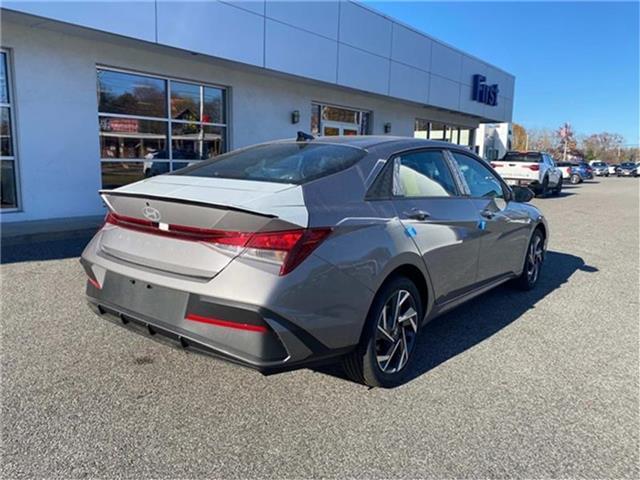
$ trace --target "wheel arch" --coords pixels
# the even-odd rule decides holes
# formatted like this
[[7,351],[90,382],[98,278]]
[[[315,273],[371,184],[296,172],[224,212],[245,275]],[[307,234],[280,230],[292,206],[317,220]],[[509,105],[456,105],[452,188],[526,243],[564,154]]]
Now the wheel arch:
[[412,261],[406,262],[400,263],[391,268],[382,275],[381,279],[378,283],[373,297],[368,308],[366,317],[360,332],[358,345],[361,345],[363,336],[367,325],[367,321],[371,315],[371,311],[382,288],[391,280],[398,277],[404,277],[409,279],[415,284],[420,296],[423,309],[423,318],[420,325],[423,325],[428,317],[427,312],[431,312],[433,298],[430,281],[427,272],[416,265]]
[[403,276],[409,278],[416,286],[420,294],[420,298],[422,305],[424,318],[427,318],[432,309],[434,296],[431,280],[422,258],[416,254],[405,253],[396,258],[393,264],[388,265],[384,272],[380,276],[375,290],[377,294],[386,282],[397,276]]

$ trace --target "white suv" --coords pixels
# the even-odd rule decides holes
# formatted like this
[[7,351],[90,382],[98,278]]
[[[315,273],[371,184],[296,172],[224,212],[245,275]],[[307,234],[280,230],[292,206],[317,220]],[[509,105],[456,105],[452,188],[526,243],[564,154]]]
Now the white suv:
[[563,182],[562,173],[553,160],[550,155],[544,152],[508,152],[502,159],[491,163],[496,170],[509,185],[513,185],[526,186],[532,189],[538,195],[545,196],[550,193],[555,195],[559,195],[561,191]]

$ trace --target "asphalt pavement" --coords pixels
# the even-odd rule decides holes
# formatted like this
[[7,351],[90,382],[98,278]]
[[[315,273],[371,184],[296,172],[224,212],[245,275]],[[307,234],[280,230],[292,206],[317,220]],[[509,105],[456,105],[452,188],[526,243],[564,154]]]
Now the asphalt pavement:
[[526,294],[505,285],[432,322],[422,334],[411,381],[393,390],[369,389],[344,379],[340,368],[307,369],[265,377],[254,371],[161,344],[100,319],[89,311],[84,299],[85,276],[77,260],[83,239],[3,248],[1,276],[1,478],[301,478],[532,477],[639,478],[640,385],[639,380],[639,183],[636,179],[608,178],[569,188],[559,197],[533,200],[548,217],[551,233],[549,252],[539,286]]

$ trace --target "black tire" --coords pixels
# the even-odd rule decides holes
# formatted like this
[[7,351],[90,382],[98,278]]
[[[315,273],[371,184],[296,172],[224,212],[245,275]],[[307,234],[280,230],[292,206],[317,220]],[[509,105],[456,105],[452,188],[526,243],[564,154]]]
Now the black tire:
[[556,187],[554,188],[553,193],[554,196],[559,196],[561,193],[563,186],[563,179],[561,176]]
[[570,183],[573,185],[579,184],[582,181],[579,175],[577,174],[572,174],[570,178]]
[[609,177],[609,173],[606,173],[605,176],[606,177],[608,178]]
[[[520,289],[526,291],[533,289],[536,285],[540,277],[544,260],[545,253],[544,250],[544,236],[540,229],[536,229],[533,234],[527,247],[525,254],[522,274],[513,282]],[[531,262],[533,257],[535,264],[536,262],[535,271]],[[535,254],[531,255],[533,250],[535,250]]]
[[549,192],[549,180],[547,176],[545,176],[539,190],[539,196],[543,198],[547,197]]
[[[409,278],[402,276],[397,276],[389,279],[382,285],[375,297],[366,320],[359,345],[354,351],[344,357],[343,362],[344,369],[349,378],[356,382],[373,387],[391,388],[402,384],[405,379],[413,358],[424,310],[417,287]],[[415,332],[411,332],[412,336],[410,346],[406,348],[407,358],[402,365],[403,356],[398,359],[392,344],[386,337],[391,338],[388,334],[380,335],[378,327],[383,317],[383,309],[388,308],[390,302],[396,301],[401,292],[407,292],[411,298],[402,303],[402,308],[407,308],[406,301],[415,311]],[[390,363],[397,361],[400,368],[394,372],[391,367],[387,373],[380,364],[379,354],[383,349],[385,342],[391,345],[387,352],[393,350],[386,363],[386,367],[390,367]],[[403,342],[399,334],[396,341],[403,349],[402,344],[409,345],[407,338],[409,334],[405,329]],[[413,323],[406,328],[413,330]],[[395,332],[392,338],[397,338]]]

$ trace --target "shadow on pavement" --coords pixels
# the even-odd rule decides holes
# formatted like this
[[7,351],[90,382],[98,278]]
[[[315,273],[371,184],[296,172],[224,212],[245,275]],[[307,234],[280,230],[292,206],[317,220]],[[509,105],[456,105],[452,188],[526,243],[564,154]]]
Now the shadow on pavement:
[[[527,292],[520,291],[508,284],[503,285],[470,301],[432,321],[423,328],[414,351],[414,358],[406,379],[407,383],[490,337],[519,318],[547,295],[565,283],[576,271],[597,272],[597,268],[586,265],[582,258],[573,255],[557,252],[547,252],[543,272],[536,288]],[[319,372],[347,380],[340,364],[334,364],[313,369]]]
[[[518,319],[544,297],[565,283],[576,271],[597,272],[597,268],[585,264],[582,258],[568,254],[550,251],[547,254],[542,275],[535,289],[528,292],[519,291],[508,284],[499,287],[464,304],[452,311],[434,320],[424,327],[416,345],[415,355],[406,382],[409,382],[486,339]],[[18,262],[51,260],[78,257],[92,236],[80,236],[80,237],[27,244],[1,246],[1,263],[5,264]],[[314,371],[348,380],[339,362],[338,363],[314,367]]]
[[570,196],[575,195],[575,193],[565,191],[564,186],[563,189],[560,193],[559,195],[549,195],[545,197],[538,197],[536,198],[541,198],[545,200],[550,200],[557,199]]
[[25,243],[13,245],[2,245],[0,248],[0,263],[5,264],[29,261],[38,261],[64,259],[66,258],[79,257],[85,247],[95,233],[95,230],[89,234],[72,238],[45,241],[43,242]]

